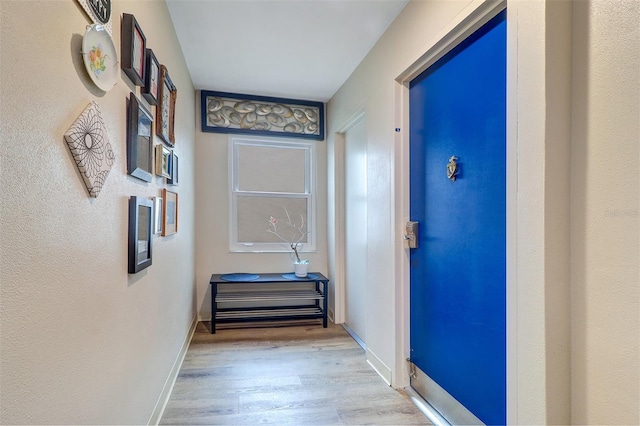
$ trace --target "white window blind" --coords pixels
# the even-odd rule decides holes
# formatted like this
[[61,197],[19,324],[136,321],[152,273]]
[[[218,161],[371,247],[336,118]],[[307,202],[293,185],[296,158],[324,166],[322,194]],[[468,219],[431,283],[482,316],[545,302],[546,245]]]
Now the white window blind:
[[[277,230],[281,237],[289,242],[300,239],[302,252],[315,251],[315,216],[314,212],[315,200],[315,146],[313,142],[303,142],[246,138],[234,136],[230,138],[230,251],[268,252],[291,251],[289,245],[267,230],[273,229],[270,220],[272,216],[277,222]],[[289,221],[293,226],[286,225]]]

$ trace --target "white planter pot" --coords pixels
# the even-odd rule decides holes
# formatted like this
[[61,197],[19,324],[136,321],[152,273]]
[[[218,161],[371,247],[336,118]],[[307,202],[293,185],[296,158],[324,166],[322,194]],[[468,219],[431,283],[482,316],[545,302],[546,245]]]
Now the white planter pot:
[[295,261],[294,264],[294,271],[296,276],[299,277],[306,277],[308,273],[309,261],[307,260],[303,260],[299,261]]

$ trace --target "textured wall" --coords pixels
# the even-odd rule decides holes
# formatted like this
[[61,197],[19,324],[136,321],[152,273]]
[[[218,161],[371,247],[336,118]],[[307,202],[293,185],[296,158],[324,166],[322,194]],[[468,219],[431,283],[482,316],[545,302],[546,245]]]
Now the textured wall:
[[[0,74],[1,127],[0,306],[0,422],[38,424],[140,424],[148,421],[195,314],[193,153],[194,149],[194,90],[164,2],[113,1],[114,43],[120,53],[120,17],[123,12],[134,13],[159,61],[167,66],[178,91],[176,134],[180,165],[179,233],[173,237],[154,237],[152,266],[135,275],[127,275],[128,196],[158,196],[164,184],[158,177],[148,184],[126,175],[126,98],[134,88],[124,74],[109,93],[101,92],[90,82],[80,58],[80,45],[88,20],[76,1],[1,1]],[[90,199],[62,135],[92,99],[100,105],[117,160],[98,199]]]
[[570,227],[566,225],[570,220],[570,180],[572,113],[571,109],[572,63],[572,3],[565,1],[546,2],[546,55],[545,62],[546,74],[545,185],[545,201],[544,205],[545,221],[545,337],[546,341],[545,356],[547,424],[569,424],[571,417],[571,365],[570,336],[571,316],[570,289]]
[[640,132],[640,2],[635,0],[597,1],[593,0],[574,3],[573,105],[572,174],[571,272],[572,276],[572,422],[576,424],[640,424]]

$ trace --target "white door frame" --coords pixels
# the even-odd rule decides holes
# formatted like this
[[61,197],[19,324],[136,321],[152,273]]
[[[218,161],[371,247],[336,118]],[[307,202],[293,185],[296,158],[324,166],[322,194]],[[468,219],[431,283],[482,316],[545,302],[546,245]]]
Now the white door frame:
[[[507,7],[507,0],[474,0],[426,46],[423,54],[410,64],[396,77],[395,90],[395,121],[398,125],[395,136],[395,177],[394,196],[395,202],[394,221],[396,232],[396,244],[401,245],[402,249],[396,249],[396,313],[396,358],[394,386],[400,388],[409,386],[409,369],[406,361],[410,352],[410,279],[409,250],[402,238],[406,221],[410,220],[409,135],[409,86],[410,82],[461,42]],[[507,419],[510,424],[517,403],[513,397],[516,393],[514,382],[516,368],[515,343],[516,318],[515,279],[515,257],[509,254],[514,252],[516,231],[515,223],[517,178],[516,169],[517,163],[513,119],[514,106],[510,105],[513,98],[510,82],[513,76],[511,63],[509,57],[513,48],[507,28],[507,146],[506,150],[507,166],[507,336]]]
[[[345,159],[345,133],[359,121],[365,117],[366,113],[365,109],[366,99],[360,105],[337,129],[334,136],[335,180],[336,193],[335,196],[336,212],[335,225],[335,230],[345,229],[346,223],[345,215],[346,211],[345,196],[345,172],[346,168]],[[339,324],[344,324],[346,317],[346,268],[345,264],[346,260],[346,247],[345,236],[343,232],[336,232],[336,239],[335,274],[334,323]]]

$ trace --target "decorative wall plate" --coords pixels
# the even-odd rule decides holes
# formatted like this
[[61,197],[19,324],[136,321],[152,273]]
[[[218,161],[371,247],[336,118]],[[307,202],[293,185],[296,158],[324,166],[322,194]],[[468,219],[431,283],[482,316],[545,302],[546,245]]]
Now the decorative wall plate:
[[103,25],[97,24],[87,26],[82,45],[82,54],[85,67],[90,77],[97,87],[104,91],[109,91],[116,83],[119,71],[117,53],[112,38],[106,30]]
[[64,136],[81,175],[89,192],[90,197],[97,197],[115,161],[115,155],[107,134],[98,104],[91,102],[74,122]]

